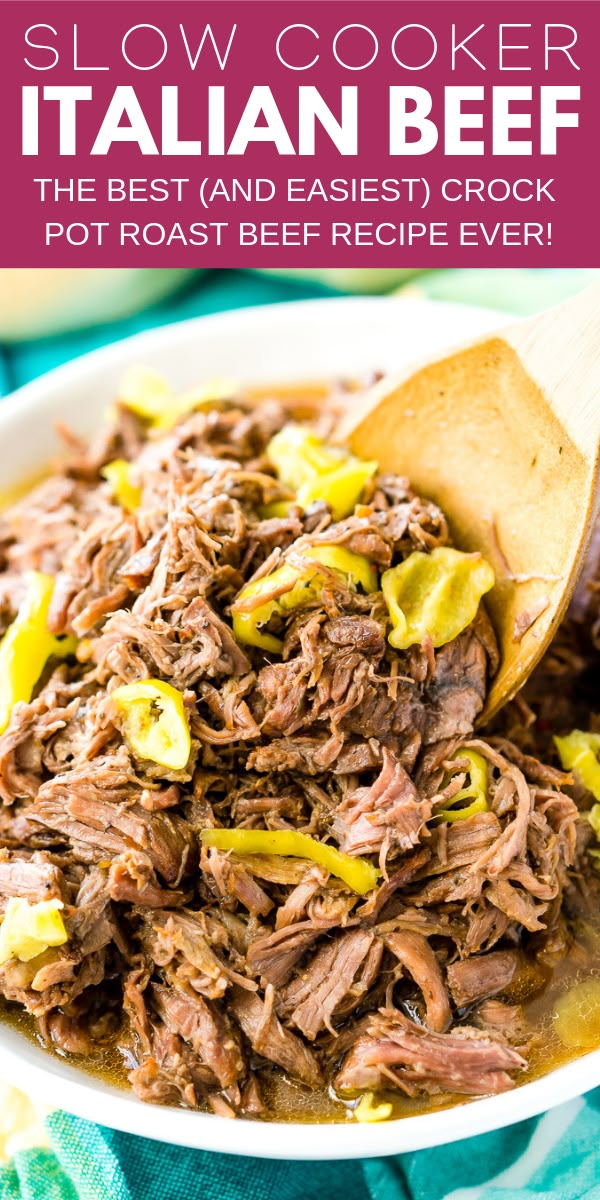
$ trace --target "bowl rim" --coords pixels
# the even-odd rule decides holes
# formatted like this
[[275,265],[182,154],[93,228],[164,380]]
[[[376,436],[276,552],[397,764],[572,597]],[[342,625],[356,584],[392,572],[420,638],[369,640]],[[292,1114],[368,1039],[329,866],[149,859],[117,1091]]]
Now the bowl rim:
[[[470,1100],[429,1113],[374,1124],[342,1123],[263,1122],[242,1117],[232,1121],[216,1114],[147,1104],[131,1094],[56,1058],[12,1029],[10,1039],[5,1038],[6,1025],[0,1029],[0,1068],[3,1078],[35,1098],[36,1105],[63,1109],[71,1114],[123,1132],[189,1148],[256,1158],[313,1161],[382,1157],[433,1148],[498,1130],[562,1106],[595,1087],[600,1079],[600,1049],[594,1050],[528,1083],[500,1095]],[[277,1138],[270,1136],[276,1128]]]
[[[5,1079],[26,1090],[39,1102],[122,1131],[197,1149],[273,1159],[326,1160],[378,1157],[434,1147],[504,1127],[546,1111],[595,1087],[600,1081],[600,1049],[584,1054],[536,1079],[500,1095],[472,1100],[432,1112],[376,1124],[338,1123],[263,1122],[242,1118],[233,1122],[217,1115],[143,1103],[130,1093],[47,1052],[7,1025],[0,1023],[0,1071]],[[139,361],[148,347],[153,355],[188,341],[200,324],[203,331],[244,327],[262,332],[266,320],[271,333],[289,325],[295,315],[312,309],[324,321],[341,308],[352,308],[357,321],[393,304],[395,315],[410,306],[426,318],[435,310],[437,320],[460,311],[466,327],[477,318],[478,330],[486,332],[503,325],[502,311],[417,297],[388,296],[299,299],[229,310],[189,318],[132,334],[78,356],[29,381],[0,401],[0,432],[26,424],[31,415],[47,415],[56,409],[60,389],[94,374],[97,370],[120,369],[124,359]],[[275,1140],[270,1136],[274,1125],[279,1133]]]
[[[72,382],[98,367],[117,367],[124,355],[138,359],[146,346],[153,353],[169,347],[169,343],[185,339],[197,327],[223,329],[230,325],[234,328],[240,325],[262,327],[266,318],[275,332],[280,325],[288,325],[288,317],[313,311],[322,313],[325,319],[342,307],[354,310],[356,318],[371,316],[377,310],[392,308],[395,314],[411,309],[420,310],[425,318],[434,310],[442,319],[445,313],[452,318],[460,313],[467,321],[484,318],[484,331],[490,332],[521,319],[504,311],[483,306],[431,299],[424,296],[365,295],[307,298],[256,304],[197,315],[137,331],[86,351],[47,370],[0,397],[0,426],[8,419],[24,415],[39,404],[43,407],[46,394]],[[55,399],[49,394],[47,407],[52,407]],[[273,377],[267,374],[264,382],[273,382]],[[298,378],[295,370],[289,377]]]

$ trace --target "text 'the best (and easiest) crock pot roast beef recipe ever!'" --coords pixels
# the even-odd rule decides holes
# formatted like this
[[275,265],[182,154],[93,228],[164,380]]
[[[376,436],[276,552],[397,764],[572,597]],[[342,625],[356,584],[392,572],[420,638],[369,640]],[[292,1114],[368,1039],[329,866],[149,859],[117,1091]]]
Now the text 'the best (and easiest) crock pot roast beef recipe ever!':
[[497,647],[484,602],[495,576],[487,561],[452,547],[444,512],[400,479],[327,444],[345,386],[239,391],[220,380],[176,397],[160,377],[136,368],[125,379],[103,429],[89,447],[63,429],[68,451],[48,476],[5,510],[1,517],[0,644],[0,981],[5,1014],[54,1051],[125,1080],[142,1099],[255,1117],[376,1120],[502,1091],[600,1043],[600,879],[596,867],[600,773],[590,680],[600,642],[600,586],[592,555],[568,619],[534,678],[489,729],[474,730],[497,664]]

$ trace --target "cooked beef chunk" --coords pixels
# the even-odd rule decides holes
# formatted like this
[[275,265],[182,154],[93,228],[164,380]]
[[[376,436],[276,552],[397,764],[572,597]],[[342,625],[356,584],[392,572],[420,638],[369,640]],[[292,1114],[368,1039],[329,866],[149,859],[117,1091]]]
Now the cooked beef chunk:
[[136,1095],[147,1102],[163,1104],[168,1103],[173,1104],[180,1103],[190,1107],[197,1107],[216,1085],[216,1079],[210,1070],[202,1064],[199,1058],[178,1035],[174,1034],[158,1020],[153,1019],[151,1026],[151,1051],[138,1066],[129,1072],[129,1080]]
[[287,982],[296,964],[321,933],[321,928],[311,922],[300,922],[255,939],[249,946],[247,957],[248,964],[253,971],[277,988]]
[[386,944],[401,964],[411,976],[423,994],[426,1007],[426,1021],[428,1028],[439,1033],[445,1032],[451,1022],[450,1005],[439,962],[427,939],[420,934],[409,930],[390,933],[386,939]]
[[152,1002],[168,1029],[182,1037],[191,1047],[200,1060],[213,1074],[222,1088],[226,1088],[242,1077],[245,1072],[243,1057],[227,1019],[207,1001],[192,992],[184,992],[154,984],[152,988]]
[[289,1075],[312,1087],[316,1087],[322,1079],[317,1058],[304,1043],[281,1024],[272,1010],[273,997],[266,990],[265,1000],[261,1000],[257,995],[241,990],[236,990],[231,1003],[232,1011],[242,1030],[254,1050],[262,1056],[281,1067]]
[[18,854],[0,850],[0,897],[2,901],[11,897],[21,897],[32,903],[53,899],[65,900],[66,888],[63,873],[58,866],[53,864],[48,852],[35,852],[29,857],[22,857]]
[[482,1095],[504,1091],[515,1085],[510,1073],[526,1066],[525,1060],[513,1049],[472,1027],[462,1026],[453,1033],[441,1034],[429,1031],[410,1020],[398,1011],[382,1009],[369,1020],[366,1035],[359,1038],[349,1054],[335,1080],[335,1085],[340,1091],[395,1086],[411,1094],[421,1091],[433,1093],[444,1091],[470,1095]]
[[307,965],[282,992],[280,1006],[292,1025],[298,1028],[311,1042],[324,1027],[333,1032],[331,1021],[336,1009],[350,990],[356,975],[370,950],[373,942],[373,934],[367,930],[353,929],[330,941],[326,941]]
[[110,757],[99,757],[88,763],[77,766],[40,786],[35,804],[31,807],[30,818],[58,832],[73,843],[73,852],[77,858],[80,843],[98,856],[124,853],[130,845],[145,852],[153,868],[169,883],[178,883],[189,868],[193,843],[191,834],[181,817],[159,812],[151,814],[139,805],[140,788],[128,756],[120,751]]
[[356,855],[379,853],[384,862],[390,848],[396,847],[405,851],[411,849],[418,841],[422,830],[431,813],[431,804],[426,800],[422,800],[408,774],[388,749],[383,747],[383,767],[377,779],[368,787],[363,787],[348,795],[338,807],[333,827],[343,852]]
[[505,950],[477,956],[450,964],[447,969],[448,984],[455,1004],[460,1009],[504,991],[514,979],[519,965],[519,956],[515,950]]
[[468,736],[474,726],[476,718],[483,708],[486,692],[487,664],[488,660],[485,647],[478,637],[474,626],[437,652],[435,674],[425,693],[427,718],[425,742],[436,743],[448,738]]

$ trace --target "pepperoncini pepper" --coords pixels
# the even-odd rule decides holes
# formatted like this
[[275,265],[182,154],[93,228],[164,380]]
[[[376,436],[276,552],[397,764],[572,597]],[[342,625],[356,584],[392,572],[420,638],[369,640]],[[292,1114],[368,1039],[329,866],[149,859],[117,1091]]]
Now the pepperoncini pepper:
[[265,520],[275,518],[283,518],[287,517],[291,505],[295,501],[289,500],[276,500],[264,505],[259,508],[259,515],[261,520]]
[[368,481],[376,472],[378,463],[361,460],[339,449],[329,446],[308,428],[291,423],[287,425],[270,440],[266,453],[276,469],[279,481],[286,487],[297,492],[297,502],[303,509],[316,500],[324,500],[331,509],[334,520],[340,520],[352,513],[361,496]]
[[[600,802],[600,762],[598,758],[600,751],[600,734],[575,730],[562,737],[553,737],[563,768],[574,773],[586,789],[593,795],[596,800]],[[600,803],[595,803],[586,815],[594,831],[597,840],[600,841]],[[600,850],[593,849],[587,852],[600,863]]]
[[133,366],[126,373],[121,381],[118,391],[118,397],[121,403],[139,416],[149,422],[152,427],[161,430],[168,430],[182,417],[201,407],[231,398],[236,392],[238,386],[229,380],[215,378],[180,395],[176,395],[172,390],[167,380],[159,373],[141,366]]
[[365,594],[370,594],[377,591],[378,585],[377,574],[373,565],[367,557],[349,550],[345,547],[331,544],[321,544],[302,551],[302,557],[318,562],[330,569],[340,573],[355,590],[360,587]]
[[392,1115],[393,1108],[391,1103],[385,1102],[376,1103],[376,1098],[374,1092],[365,1092],[361,1097],[356,1106],[353,1113],[355,1119],[360,1123],[374,1123],[386,1120]]
[[475,618],[481,598],[493,587],[495,579],[493,568],[479,553],[468,554],[449,547],[438,547],[428,554],[418,551],[412,553],[400,564],[383,573],[381,584],[392,625],[388,640],[395,649],[408,649],[411,645],[422,643],[426,635],[430,635],[434,648],[439,647],[455,639]]
[[[457,821],[464,820],[478,813],[488,810],[487,792],[488,788],[488,769],[486,759],[474,750],[458,749],[452,757],[453,760],[465,760],[469,763],[468,770],[469,782],[462,787],[456,795],[446,802],[446,806],[442,809],[437,811],[436,816],[451,823]],[[473,803],[456,808],[462,801],[471,799]]]
[[[297,585],[299,577],[298,571],[289,564],[284,564],[269,575],[249,583],[242,589],[232,607],[232,623],[234,635],[239,642],[255,646],[276,654],[282,650],[282,639],[262,630],[275,614],[284,610],[282,600],[284,595],[291,592]],[[272,598],[260,604],[260,597],[267,594]],[[312,577],[308,571],[308,579]]]
[[[306,563],[305,571],[287,561],[269,575],[248,583],[239,594],[232,606],[233,630],[238,641],[260,647],[276,654],[282,649],[282,639],[262,630],[276,613],[282,614],[311,602],[326,584],[326,575],[310,564],[319,563],[335,572],[353,588],[360,586],[367,595],[377,589],[377,577],[375,569],[366,557],[356,554],[341,546],[319,545],[302,550],[301,557]],[[269,595],[269,599],[261,604],[260,597]]]
[[141,758],[150,760],[170,770],[176,771],[184,769],[189,759],[191,744],[190,728],[181,693],[171,685],[155,678],[120,686],[109,695],[123,735],[133,751]]
[[323,500],[331,510],[334,521],[341,520],[352,513],[362,494],[367,483],[377,469],[377,463],[350,458],[346,462],[334,470],[305,481],[298,490],[297,497],[298,504],[305,509],[314,501]]
[[142,494],[142,489],[131,482],[131,465],[127,460],[117,459],[103,466],[101,473],[111,486],[114,498],[127,512],[134,512],[139,508]]
[[173,399],[172,390],[166,378],[154,370],[138,365],[134,365],[127,370],[119,383],[118,392],[118,398],[120,402],[140,417],[152,421],[156,420],[165,410]]
[[49,575],[33,571],[28,574],[26,593],[15,619],[7,630],[0,644],[0,734],[7,728],[14,705],[20,701],[29,702],[46,663],[51,656],[64,657],[75,652],[77,642],[74,637],[57,638],[47,628],[48,615],[54,587],[54,579]]
[[[600,803],[598,803],[593,805],[590,811],[587,815],[590,823],[598,841],[600,841]],[[596,858],[600,858],[600,851],[596,850],[592,852]]]
[[343,451],[326,445],[323,440],[306,426],[293,423],[289,423],[273,436],[266,449],[267,456],[275,468],[279,479],[283,486],[295,491],[304,483],[318,475],[322,475],[339,467],[345,461]]
[[375,887],[380,873],[374,865],[364,858],[350,856],[305,834],[292,830],[280,830],[270,831],[247,829],[206,829],[201,832],[201,840],[204,845],[226,851],[232,851],[239,855],[267,854],[308,859],[323,867],[333,875],[343,880],[351,890],[363,895]]
[[562,737],[555,737],[554,742],[564,769],[569,771],[573,770],[581,782],[592,794],[596,800],[600,802],[600,764],[598,757],[600,750],[600,734],[583,732],[574,728],[569,734]]
[[8,900],[0,931],[0,966],[13,957],[26,963],[51,947],[58,946],[67,942],[68,936],[60,911],[63,907],[62,901],[56,899],[30,904],[26,899],[14,897]]

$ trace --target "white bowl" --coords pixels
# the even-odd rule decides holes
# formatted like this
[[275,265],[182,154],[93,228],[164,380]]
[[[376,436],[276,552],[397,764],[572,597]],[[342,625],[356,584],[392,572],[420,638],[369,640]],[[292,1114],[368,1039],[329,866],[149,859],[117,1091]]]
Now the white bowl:
[[[165,372],[179,389],[204,376],[220,374],[250,382],[353,375],[375,369],[395,369],[501,325],[497,312],[410,299],[358,299],[309,301],[227,312],[153,330],[91,353],[27,385],[0,404],[0,443],[3,466],[2,490],[34,472],[57,449],[51,421],[59,415],[81,433],[90,433],[98,424],[124,367],[140,362]],[[145,1104],[120,1089],[42,1050],[10,1027],[0,1024],[0,1074],[30,1093],[38,1101],[124,1131],[202,1149],[270,1158],[326,1159],[382,1156],[439,1145],[500,1127],[530,1117],[584,1092],[600,1082],[600,1050],[586,1055],[536,1081],[499,1096],[477,1100],[446,1110],[380,1124],[273,1125]]]

